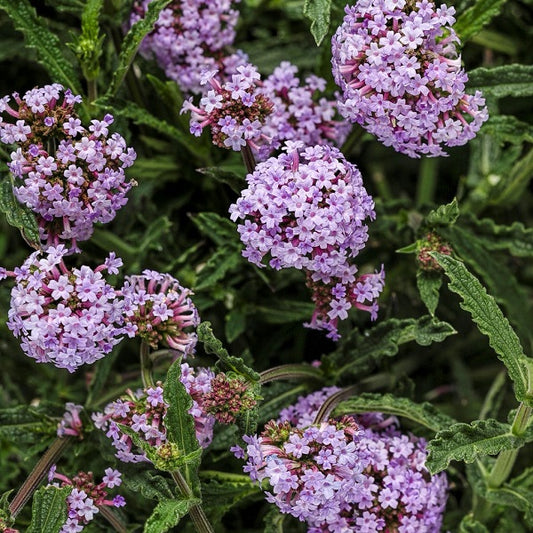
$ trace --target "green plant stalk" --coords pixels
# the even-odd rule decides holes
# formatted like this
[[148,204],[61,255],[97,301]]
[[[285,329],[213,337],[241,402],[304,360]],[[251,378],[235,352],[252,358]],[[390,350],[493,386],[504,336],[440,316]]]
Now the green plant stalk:
[[50,446],[39,460],[9,505],[9,510],[14,520],[20,511],[31,497],[33,493],[41,482],[45,477],[53,464],[55,464],[59,458],[70,444],[73,438],[69,436],[64,437],[58,437]]
[[323,376],[320,370],[310,365],[300,364],[288,364],[271,368],[260,373],[260,384],[264,384],[272,381],[290,379],[304,379],[323,380]]
[[123,523],[119,519],[116,515],[109,507],[103,505],[98,508],[101,514],[109,523],[114,529],[116,531],[120,533],[127,533],[127,529]]
[[140,356],[141,376],[144,388],[150,388],[155,386],[152,373],[153,368],[153,364],[152,360],[150,356],[150,347],[147,342],[142,339],[140,349]]
[[[514,465],[519,449],[513,450],[505,450],[500,453],[487,480],[487,484],[489,488],[496,488],[502,485],[506,480],[510,474]],[[516,436],[521,436],[525,432],[531,416],[533,408],[521,403],[515,415],[511,428],[511,433]]]
[[241,148],[241,153],[246,169],[248,173],[253,173],[256,166],[256,162],[250,146],[247,144]]
[[[190,506],[189,513],[195,527],[197,533],[214,533],[214,530],[207,518],[200,504]],[[170,473],[175,482],[179,490],[185,498],[190,499],[194,497],[193,493],[186,481],[180,472],[177,470]]]
[[89,103],[90,103],[94,102],[97,98],[98,94],[97,87],[97,83],[96,79],[87,79],[88,99]]
[[437,167],[438,163],[436,158],[423,157],[421,161],[417,185],[416,198],[416,206],[433,203],[434,199],[437,181]]
[[313,424],[319,424],[328,418],[330,414],[337,405],[344,400],[349,398],[353,395],[358,391],[358,386],[351,386],[340,390],[329,397],[325,401],[317,412],[314,419]]

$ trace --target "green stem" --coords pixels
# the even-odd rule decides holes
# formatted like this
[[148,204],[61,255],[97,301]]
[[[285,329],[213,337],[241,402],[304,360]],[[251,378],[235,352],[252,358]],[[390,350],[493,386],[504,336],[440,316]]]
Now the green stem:
[[260,373],[260,383],[264,384],[271,381],[290,379],[309,379],[322,380],[323,378],[322,374],[318,368],[303,364],[287,364],[271,368]]
[[374,167],[370,169],[370,176],[378,193],[378,195],[383,201],[392,200],[393,198],[386,176],[381,167]]
[[141,375],[144,388],[154,387],[155,383],[153,379],[152,371],[153,367],[153,363],[150,357],[150,346],[143,340],[140,347],[140,353]]
[[9,505],[9,510],[13,519],[15,518],[30,498],[37,487],[45,477],[53,464],[55,464],[59,458],[72,441],[72,437],[60,437],[55,440],[39,460]]
[[96,79],[90,79],[92,80],[87,80],[88,96],[88,102],[90,103],[94,102],[97,98],[98,93],[97,88],[97,84]]
[[248,173],[253,173],[255,169],[256,165],[255,159],[250,147],[247,144],[241,148],[241,152],[244,163]]
[[[506,480],[510,474],[514,465],[519,449],[513,450],[505,450],[500,453],[487,480],[487,484],[489,488],[496,488],[502,485]],[[511,428],[511,433],[518,437],[524,434],[527,428],[533,409],[523,403],[521,403],[515,415]]]
[[437,181],[437,170],[438,162],[436,158],[423,157],[421,161],[416,194],[416,206],[433,203],[434,199]]
[[315,415],[314,424],[319,424],[326,419],[334,408],[342,401],[350,397],[355,394],[358,390],[358,386],[350,386],[339,391],[335,393],[326,400]]
[[[215,533],[203,510],[199,504],[195,505],[192,505],[189,511],[190,516],[198,533]],[[176,470],[170,473],[175,482],[179,490],[184,497],[188,499],[193,499],[194,495],[186,481],[180,472]]]
[[116,531],[120,533],[127,533],[127,529],[120,519],[118,517],[109,507],[103,505],[98,508],[101,514],[109,523],[114,529]]

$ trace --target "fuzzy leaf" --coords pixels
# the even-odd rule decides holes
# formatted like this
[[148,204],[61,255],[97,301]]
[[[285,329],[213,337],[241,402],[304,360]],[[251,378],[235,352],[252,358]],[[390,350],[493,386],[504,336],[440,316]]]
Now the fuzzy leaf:
[[487,488],[485,498],[495,504],[513,507],[521,511],[524,515],[524,520],[529,527],[533,528],[533,491],[525,488],[512,486],[511,484],[507,484],[497,489]]
[[497,305],[493,297],[488,294],[477,278],[468,271],[463,263],[449,256],[436,253],[432,253],[432,255],[444,269],[450,279],[449,288],[462,297],[461,307],[470,313],[480,332],[488,336],[490,344],[497,354],[499,359],[504,363],[514,384],[515,395],[519,401],[526,401],[528,405],[533,403],[529,389],[529,362],[524,353],[518,337]]
[[468,89],[470,93],[476,90],[481,90],[485,97],[490,96],[497,98],[501,98],[509,96],[520,97],[533,95],[533,65],[514,64],[490,68],[480,67],[469,72],[469,78]]
[[427,215],[426,219],[426,223],[431,226],[446,226],[453,225],[459,216],[460,213],[456,197],[448,204],[444,204],[433,210]]
[[516,436],[511,433],[510,425],[492,419],[474,421],[470,424],[460,423],[454,425],[447,429],[440,431],[428,445],[429,452],[426,465],[430,472],[434,474],[444,470],[452,460],[457,460],[472,463],[478,456],[495,455],[502,451],[519,447],[523,445],[524,439]]
[[423,346],[427,346],[433,342],[441,342],[450,335],[455,333],[453,327],[449,324],[426,315],[417,319],[391,319],[384,321],[362,334],[355,330],[351,333],[337,350],[322,358],[323,369],[326,375],[332,375],[342,377],[357,375],[367,371],[378,363],[382,358],[396,355],[401,344],[414,341]]
[[471,515],[466,515],[461,522],[459,526],[459,533],[489,533],[489,531],[483,524],[478,521]]
[[259,374],[252,369],[245,365],[242,359],[230,355],[223,346],[221,341],[216,338],[213,333],[211,327],[211,323],[206,321],[201,323],[197,329],[198,338],[201,343],[203,343],[206,353],[213,354],[217,356],[227,369],[232,371],[239,375],[243,376],[248,381],[254,383],[258,383],[260,378]]
[[128,472],[128,475],[124,476],[124,483],[127,488],[135,492],[139,492],[145,498],[156,500],[173,499],[175,483],[149,470],[145,471],[140,471],[136,470],[133,472]]
[[311,33],[313,36],[317,45],[320,46],[329,29],[330,22],[331,0],[305,0],[303,11],[304,15],[311,20]]
[[19,203],[14,196],[12,185],[10,179],[3,179],[0,183],[0,211],[4,213],[9,224],[19,229],[23,237],[29,245],[36,249],[40,248],[40,242],[38,225],[34,213],[28,208]]
[[496,16],[499,14],[506,0],[477,0],[474,5],[469,8],[460,15],[453,26],[463,44],[476,34]]
[[50,487],[43,487],[36,491],[33,497],[32,512],[32,517],[31,522],[26,533],[58,533],[61,529],[67,519],[67,507],[66,500],[73,487],[58,488],[50,485]]
[[442,278],[439,272],[431,272],[419,270],[416,277],[418,289],[422,300],[426,306],[431,316],[434,316],[439,300],[439,290],[442,284]]
[[240,252],[234,248],[228,247],[222,247],[217,249],[205,264],[198,274],[194,290],[201,290],[211,287],[219,281],[224,278],[227,273],[242,262],[242,260]]
[[219,182],[227,185],[235,192],[240,194],[241,190],[247,186],[244,177],[232,171],[218,167],[208,167],[206,168],[201,168],[197,169],[198,172],[207,176]]
[[484,134],[489,134],[502,141],[516,144],[517,143],[522,143],[525,141],[532,143],[533,141],[533,126],[530,124],[519,120],[515,117],[510,115],[497,115],[489,117],[488,121],[483,126],[483,130]]
[[201,232],[212,240],[216,244],[220,246],[228,245],[234,242],[236,246],[240,246],[239,243],[237,229],[235,224],[226,218],[224,218],[215,213],[207,212],[202,212],[195,215],[191,215],[191,218]]
[[501,182],[499,182],[497,188],[491,196],[491,202],[501,207],[507,205],[512,205],[519,201],[532,178],[533,172],[533,149],[530,149],[528,153],[514,164],[510,171]]
[[144,533],[164,533],[178,524],[182,517],[184,517],[192,506],[198,504],[201,500],[193,499],[164,499],[157,504],[149,518],[147,520],[144,527]]
[[16,29],[23,33],[26,45],[36,51],[38,60],[45,68],[53,80],[72,90],[76,95],[81,92],[77,74],[70,61],[65,58],[59,38],[49,30],[46,19],[38,15],[35,9],[28,0],[0,0],[0,8],[6,11]]
[[110,96],[116,94],[131,64],[144,37],[153,30],[154,24],[158,20],[160,12],[170,3],[170,0],[153,0],[148,4],[144,18],[135,23],[124,37],[116,68],[108,90],[105,96]]
[[357,413],[374,412],[381,412],[392,415],[407,418],[435,432],[448,428],[455,423],[455,420],[439,411],[429,402],[425,402],[420,404],[412,401],[407,398],[397,397],[391,394],[362,393],[361,394],[342,402],[334,409],[332,416],[339,416]]
[[18,444],[33,443],[37,440],[41,440],[48,436],[56,435],[58,419],[49,416],[49,406],[45,405],[37,407],[22,405],[10,408],[0,409],[0,437]]

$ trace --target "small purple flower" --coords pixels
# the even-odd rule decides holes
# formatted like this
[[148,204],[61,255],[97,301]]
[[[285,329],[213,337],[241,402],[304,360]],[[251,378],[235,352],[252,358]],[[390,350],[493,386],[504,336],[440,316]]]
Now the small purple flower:
[[83,408],[83,406],[69,402],[65,404],[66,411],[58,425],[57,434],[59,437],[70,436],[74,436],[79,438],[83,438],[83,425],[79,415]]

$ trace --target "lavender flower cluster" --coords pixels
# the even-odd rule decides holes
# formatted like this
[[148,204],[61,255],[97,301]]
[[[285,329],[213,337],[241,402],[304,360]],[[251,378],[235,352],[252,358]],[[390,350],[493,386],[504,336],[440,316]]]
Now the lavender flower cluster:
[[[153,30],[142,42],[141,51],[145,55],[154,55],[158,63],[168,78],[176,81],[183,91],[193,93],[204,93],[201,74],[203,70],[219,70],[226,79],[235,73],[237,67],[245,63],[246,57],[242,52],[232,53],[228,50],[235,38],[235,27],[239,14],[233,7],[237,1],[223,0],[174,0],[161,12]],[[134,4],[130,21],[131,25],[144,17],[151,0],[137,0]]]
[[172,276],[147,269],[140,275],[126,276],[124,284],[120,292],[124,299],[124,319],[128,330],[133,334],[140,337],[154,349],[161,345],[165,345],[186,355],[193,353],[197,339],[195,332],[186,332],[185,328],[196,327],[200,321],[196,308],[189,297],[193,292],[185,288]]
[[191,111],[190,130],[193,135],[200,136],[206,125],[210,127],[213,145],[238,151],[246,144],[257,151],[262,143],[271,141],[263,133],[263,126],[267,117],[272,111],[272,101],[258,90],[258,81],[260,77],[255,66],[248,63],[237,67],[237,73],[233,74],[230,81],[222,83],[216,78],[217,71],[203,71],[202,83],[209,83],[212,87],[201,99],[198,107],[192,103],[192,97],[184,102],[182,112]]
[[[0,99],[0,141],[7,144],[15,144],[19,147],[11,153],[9,168],[16,179],[15,193],[18,200],[37,213],[42,238],[48,246],[66,243],[75,251],[79,251],[76,242],[89,239],[93,231],[93,225],[97,222],[107,223],[115,217],[116,213],[127,201],[126,195],[133,183],[125,181],[124,169],[132,165],[136,157],[134,150],[127,147],[124,138],[117,133],[109,134],[109,127],[113,122],[113,117],[107,114],[102,121],[92,120],[88,130],[83,126],[73,107],[82,100],[57,83],[30,90],[21,99],[17,93]],[[14,123],[5,120],[5,114],[13,118]]]
[[[377,310],[376,299],[383,286],[383,273],[356,277],[357,267],[349,262],[364,246],[368,237],[366,221],[375,217],[373,200],[364,188],[361,175],[356,166],[347,161],[338,149],[326,145],[302,148],[300,143],[286,143],[286,153],[258,164],[254,172],[247,176],[248,187],[241,192],[241,197],[230,208],[231,219],[244,221],[237,228],[245,248],[242,255],[261,268],[264,257],[269,258],[269,265],[276,269],[295,267],[307,271],[317,308],[309,327],[328,330],[330,337],[337,338],[337,318],[344,319],[352,305],[371,311],[374,318]],[[371,305],[363,307],[366,300]]]
[[412,157],[447,155],[442,147],[462,145],[473,138],[488,115],[484,100],[479,90],[473,95],[465,94],[465,84],[469,78],[461,66],[461,58],[455,47],[459,40],[452,26],[454,22],[454,8],[443,5],[437,8],[431,0],[411,2],[404,0],[359,0],[356,5],[345,7],[346,16],[332,39],[332,62],[334,78],[344,93],[338,109],[346,118],[361,125],[386,145]]
[[318,95],[325,90],[326,83],[324,79],[314,75],[307,76],[303,85],[297,76],[298,68],[287,61],[283,61],[264,81],[259,91],[267,97],[273,104],[273,111],[267,118],[262,130],[265,136],[271,139],[270,143],[263,143],[256,155],[259,160],[264,160],[275,150],[281,147],[285,141],[300,141],[306,146],[324,144],[340,146],[345,140],[351,126],[347,121],[335,119],[337,107],[337,102]]
[[[271,491],[266,492],[268,501],[276,504],[282,512],[291,514],[308,524],[310,533],[341,531],[357,531],[363,533],[394,531],[401,533],[436,533],[440,531],[447,494],[447,482],[444,474],[431,477],[425,466],[427,454],[424,440],[411,435],[402,435],[397,429],[393,419],[384,420],[382,414],[376,413],[312,424],[320,404],[338,389],[331,387],[300,398],[296,404],[281,411],[279,421],[269,421],[260,437],[245,436],[246,454],[239,446],[232,449],[236,455],[247,460],[244,470],[253,479],[270,485]],[[350,432],[340,431],[339,427],[350,427]]]
[[[110,501],[107,490],[121,485],[122,481],[120,472],[111,468],[107,468],[101,483],[95,484],[92,472],[80,472],[71,479],[64,475],[57,472],[54,464],[48,474],[48,482],[54,486],[73,487],[66,500],[68,517],[66,522],[58,533],[80,533],[99,511],[99,507],[106,506],[118,508],[126,504],[125,500],[121,495],[117,495]],[[54,482],[54,479],[58,479],[61,483]]]
[[68,270],[62,259],[68,252],[64,245],[48,248],[47,253],[33,252],[21,266],[10,273],[1,268],[0,279],[9,275],[15,276],[16,284],[12,290],[7,326],[20,341],[23,351],[38,362],[50,362],[73,373],[80,365],[92,363],[108,354],[120,340],[124,332],[122,325],[123,304],[116,296],[113,288],[103,278],[102,271],[106,270],[110,273],[116,273],[123,262],[112,253],[103,264],[93,270],[87,266]]
[[[124,462],[139,462],[148,461],[145,452],[135,454],[133,441],[130,436],[122,432],[117,424],[121,424],[130,428],[152,447],[156,449],[160,448],[167,443],[166,427],[164,422],[168,406],[163,397],[163,388],[159,382],[156,386],[134,392],[128,390],[127,395],[108,404],[104,409],[104,413],[94,413],[92,417],[96,427],[106,432],[106,436],[112,439],[112,444],[117,449],[116,457]],[[197,439],[202,447],[207,447],[212,439],[215,418],[211,415],[207,415],[202,405],[204,395],[211,391],[211,382],[215,375],[210,369],[204,368],[194,369],[184,362],[181,366],[181,374],[180,381],[194,401],[189,413],[194,419]]]

